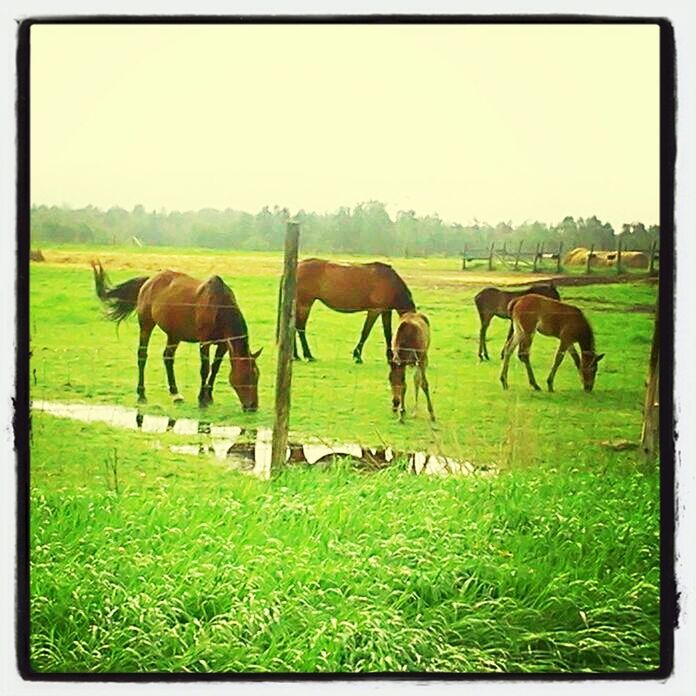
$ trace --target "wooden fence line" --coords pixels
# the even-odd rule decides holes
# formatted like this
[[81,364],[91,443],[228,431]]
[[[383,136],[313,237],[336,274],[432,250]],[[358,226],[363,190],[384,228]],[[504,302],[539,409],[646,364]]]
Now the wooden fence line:
[[[515,251],[507,249],[507,242],[503,242],[502,247],[496,249],[493,241],[487,249],[471,249],[465,244],[460,256],[462,260],[461,269],[467,271],[467,263],[471,261],[487,261],[489,271],[494,270],[494,261],[498,261],[506,267],[512,267],[515,271],[519,270],[521,263],[531,267],[532,272],[540,272],[544,261],[555,261],[555,273],[561,273],[563,268],[563,241],[559,242],[557,249],[553,251],[547,250],[544,242],[537,242],[534,251],[523,250],[524,240],[521,240]],[[614,271],[619,275],[625,272],[624,256],[626,251],[623,246],[622,239],[617,239]],[[659,248],[657,242],[653,240],[648,251],[641,250],[649,256],[648,274],[652,275],[656,274],[655,261],[659,259]],[[587,258],[585,272],[590,275],[592,259],[596,257],[595,245],[591,244]]]

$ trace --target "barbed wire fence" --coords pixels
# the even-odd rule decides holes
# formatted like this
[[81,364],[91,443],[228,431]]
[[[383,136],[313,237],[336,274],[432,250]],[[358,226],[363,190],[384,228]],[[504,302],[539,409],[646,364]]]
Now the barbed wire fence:
[[[412,454],[417,451],[477,463],[477,450],[485,452],[483,464],[499,464],[526,457],[535,449],[534,442],[549,435],[534,425],[528,414],[528,385],[522,366],[511,368],[511,391],[504,396],[498,380],[500,362],[480,363],[476,357],[478,334],[471,331],[471,315],[462,318],[460,345],[443,345],[437,323],[445,317],[430,306],[424,308],[432,322],[432,338],[427,373],[437,418],[435,429],[429,424],[422,393],[415,413],[412,377],[407,376],[407,415],[405,424],[395,431],[396,418],[391,412],[391,395],[382,327],[376,324],[364,348],[364,365],[355,365],[352,356],[364,315],[347,322],[327,308],[315,307],[306,332],[317,363],[296,362],[290,440],[301,443],[350,444]],[[153,334],[146,372],[146,388],[152,403],[141,406],[136,404],[137,340],[134,322],[114,341],[115,336],[96,329],[93,345],[49,345],[43,334],[51,331],[32,322],[31,393],[35,411],[135,429],[148,433],[168,433],[178,436],[172,446],[180,448],[182,439],[188,438],[189,454],[215,453],[215,438],[211,429],[228,436],[226,429],[266,430],[272,426],[272,389],[274,360],[266,358],[260,384],[261,409],[255,417],[242,416],[237,398],[227,383],[227,369],[221,369],[215,389],[215,406],[203,411],[195,408],[199,385],[199,345],[181,343],[175,357],[176,378],[190,408],[184,411],[170,402],[162,353],[167,344],[164,334]],[[536,371],[544,376],[550,365],[550,354],[558,343],[544,338],[536,341],[531,357]],[[506,422],[486,432],[475,432],[461,423],[470,418],[474,401],[476,410]],[[646,376],[649,336],[644,349],[621,357],[621,370]],[[489,339],[493,354],[499,353],[509,323],[499,320]],[[618,409],[635,412],[639,407],[634,393],[619,394]],[[475,394],[458,400],[457,409],[453,408],[452,394],[473,390]],[[563,407],[555,405],[550,394],[547,406],[563,418]],[[55,404],[81,404],[81,412],[72,412]],[[578,379],[571,387],[566,379],[565,388],[581,391]],[[339,333],[335,330],[338,320],[347,325]],[[131,420],[124,419],[123,408],[131,412]],[[491,447],[490,438],[498,438],[497,447]],[[566,372],[576,371],[570,360]],[[461,313],[476,311],[472,304]],[[250,318],[251,336],[256,335]],[[103,321],[96,311],[94,321]],[[271,337],[260,335],[266,344]],[[455,359],[461,367],[452,369]]]

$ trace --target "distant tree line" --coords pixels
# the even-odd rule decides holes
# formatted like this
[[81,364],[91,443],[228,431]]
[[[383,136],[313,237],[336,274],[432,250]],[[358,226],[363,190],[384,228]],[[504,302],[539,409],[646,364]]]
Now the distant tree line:
[[[616,232],[609,223],[602,223],[596,216],[575,219],[568,216],[555,226],[540,222],[526,222],[515,227],[508,222],[500,222],[494,226],[484,222],[465,225],[443,222],[437,214],[418,216],[411,210],[402,210],[392,219],[381,202],[370,201],[351,208],[342,207],[336,212],[323,214],[301,211],[293,217],[302,224],[302,249],[304,253],[333,252],[401,256],[458,255],[466,247],[470,250],[487,248],[493,241],[498,246],[505,242],[510,251],[522,240],[529,251],[542,242],[548,251],[556,249],[562,240],[565,252],[581,245],[605,251],[616,247]],[[141,204],[129,211],[116,206],[104,211],[92,206],[78,209],[39,205],[31,208],[31,233],[33,246],[45,243],[128,244],[135,238],[145,246],[179,246],[218,249],[279,250],[283,247],[288,211],[277,206],[264,208],[256,214],[229,209],[205,209],[188,212],[147,211]],[[623,248],[629,250],[648,249],[653,240],[659,240],[659,227],[637,222],[623,225],[620,234]]]

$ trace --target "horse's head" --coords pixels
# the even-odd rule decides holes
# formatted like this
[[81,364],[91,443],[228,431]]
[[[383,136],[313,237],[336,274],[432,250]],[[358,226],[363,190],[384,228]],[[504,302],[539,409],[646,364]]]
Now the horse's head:
[[258,388],[259,370],[256,364],[256,358],[258,358],[262,350],[261,348],[258,351],[247,356],[231,356],[231,368],[229,376],[229,380],[230,384],[237,394],[244,411],[248,411],[255,412],[258,408]]
[[560,295],[553,282],[554,281],[550,281],[549,286],[549,292],[548,296],[553,299],[561,301]]
[[582,351],[580,370],[584,389],[587,393],[592,391],[596,375],[598,362],[604,357],[604,353],[598,355],[593,351]]
[[390,362],[390,368],[389,377],[392,393],[392,410],[395,412],[399,411],[402,406],[405,378],[405,366],[400,363],[397,356],[395,359]]

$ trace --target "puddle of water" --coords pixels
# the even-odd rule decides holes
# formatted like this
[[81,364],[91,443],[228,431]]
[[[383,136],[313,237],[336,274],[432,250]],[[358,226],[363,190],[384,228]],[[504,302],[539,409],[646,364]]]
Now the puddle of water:
[[148,433],[162,433],[172,429],[170,426],[170,419],[166,416],[144,415],[141,426],[140,425],[142,431]]
[[175,434],[188,435],[194,435],[198,434],[198,421],[196,420],[184,418],[181,418],[176,420],[172,429]]
[[323,444],[303,444],[302,449],[305,461],[310,464],[314,464],[320,460],[329,457],[337,455],[348,455],[359,459],[363,459],[363,448],[356,444],[344,444],[327,445]]
[[[33,399],[32,409],[56,416],[87,422],[102,422],[113,426],[150,433],[161,433],[172,432],[179,435],[209,435],[208,443],[170,445],[170,451],[191,456],[211,455],[219,460],[228,462],[231,467],[254,475],[265,480],[271,479],[272,432],[271,428],[259,428],[254,431],[235,426],[215,425],[209,422],[186,418],[175,419],[168,416],[142,414],[137,409],[107,405],[69,404]],[[286,462],[314,465],[337,456],[349,456],[376,467],[386,466],[398,456],[391,448],[363,447],[354,443],[325,444],[318,442],[290,443],[286,453]],[[408,457],[408,469],[414,473],[432,476],[468,476],[473,475],[490,476],[499,473],[495,466],[482,466],[444,456],[419,451],[412,453],[401,453]],[[256,436],[254,442],[237,442],[243,433]]]

